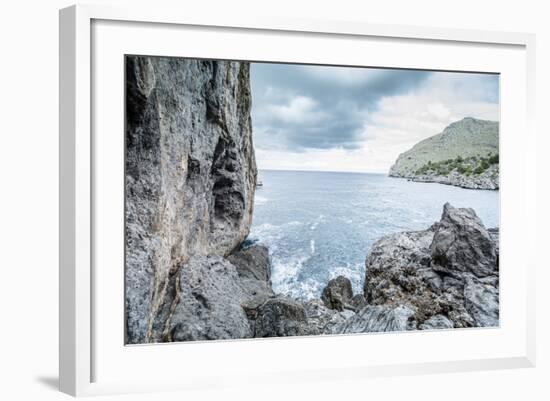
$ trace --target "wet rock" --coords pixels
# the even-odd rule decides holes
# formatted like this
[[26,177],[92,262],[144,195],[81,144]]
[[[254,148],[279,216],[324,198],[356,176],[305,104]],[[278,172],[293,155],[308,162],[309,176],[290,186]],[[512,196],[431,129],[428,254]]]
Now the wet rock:
[[351,282],[349,279],[343,276],[339,276],[330,280],[322,292],[321,298],[326,307],[340,311],[343,311],[346,306],[350,304],[353,297],[353,292]]

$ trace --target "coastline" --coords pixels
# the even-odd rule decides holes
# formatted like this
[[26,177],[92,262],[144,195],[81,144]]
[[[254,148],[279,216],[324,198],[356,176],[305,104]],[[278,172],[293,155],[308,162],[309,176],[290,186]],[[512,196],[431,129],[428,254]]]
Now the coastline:
[[447,176],[431,176],[427,175],[417,176],[410,176],[388,175],[390,177],[395,178],[406,179],[404,180],[420,183],[433,183],[452,186],[458,187],[463,189],[476,190],[483,190],[498,191],[499,189],[498,178],[496,183],[494,182],[486,182],[478,183],[474,181],[469,181],[463,178],[463,176],[459,177],[451,178]]

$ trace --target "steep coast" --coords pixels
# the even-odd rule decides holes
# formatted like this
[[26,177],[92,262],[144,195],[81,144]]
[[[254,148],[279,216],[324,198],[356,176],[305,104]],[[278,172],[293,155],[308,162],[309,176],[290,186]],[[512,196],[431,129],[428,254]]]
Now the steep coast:
[[482,120],[469,117],[451,124],[440,133],[422,141],[400,155],[390,169],[389,173],[390,177],[397,177],[419,182],[432,182],[456,186],[469,189],[487,189],[494,190],[499,188],[499,127],[498,122]]
[[141,343],[305,335],[314,335],[498,325],[498,229],[487,230],[472,209],[457,209],[446,203],[440,221],[423,231],[397,233],[380,239],[366,254],[364,287],[362,293],[354,294],[349,280],[341,275],[328,282],[320,299],[301,301],[274,292],[271,283],[271,264],[268,249],[260,244],[251,244],[246,241],[251,224],[257,175],[251,129],[249,64],[241,62],[203,61],[169,58],[129,57],[126,61],[127,84],[126,170],[126,341],[131,344]]

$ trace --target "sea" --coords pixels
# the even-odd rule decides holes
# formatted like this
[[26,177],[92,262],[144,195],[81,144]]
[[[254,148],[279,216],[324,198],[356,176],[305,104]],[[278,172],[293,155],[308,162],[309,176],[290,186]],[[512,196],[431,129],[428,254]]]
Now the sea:
[[420,183],[389,177],[383,174],[328,172],[260,170],[258,178],[264,184],[256,189],[252,228],[248,239],[265,245],[269,248],[272,264],[272,283],[274,292],[305,300],[319,297],[327,282],[340,274],[350,278],[355,293],[361,292],[365,273],[365,260],[375,242],[385,235],[408,230],[424,230],[440,219],[445,202],[450,202],[454,207],[472,207],[486,227],[499,227],[499,191],[466,189],[435,183]]

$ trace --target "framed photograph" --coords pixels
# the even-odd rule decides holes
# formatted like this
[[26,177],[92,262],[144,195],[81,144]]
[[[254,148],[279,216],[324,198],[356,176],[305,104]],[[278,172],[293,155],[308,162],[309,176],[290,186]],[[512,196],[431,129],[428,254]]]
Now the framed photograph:
[[245,18],[237,20],[146,9],[115,9],[103,6],[74,6],[60,11],[60,390],[73,395],[196,389],[261,382],[371,377],[389,375],[534,366],[534,298],[532,237],[535,212],[533,105],[534,71],[534,39],[533,35],[338,22]]

